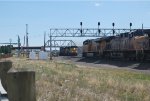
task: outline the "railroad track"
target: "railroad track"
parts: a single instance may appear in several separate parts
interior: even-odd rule
[[[66,56],[62,57],[55,57],[55,59],[53,60],[59,61],[63,61],[67,62],[71,61],[73,63],[79,66],[89,67],[104,68],[114,68],[123,69],[127,69],[131,71],[134,71],[146,73],[150,74],[150,60],[147,60],[143,62],[133,61],[126,60],[116,59],[110,59],[112,60],[106,59],[90,58],[83,58],[80,56],[73,57],[69,56],[66,57]]]

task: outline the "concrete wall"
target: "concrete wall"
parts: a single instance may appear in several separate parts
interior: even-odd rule
[[[0,61],[0,76],[2,85],[7,92],[9,101],[36,101],[35,88],[35,73],[34,71],[30,71],[26,69],[17,69],[11,68],[12,66],[12,62],[10,61]]]
[[[8,76],[7,76],[8,81],[7,88],[8,86],[7,92],[8,90],[8,95],[9,101],[36,101],[35,90],[35,72],[33,71],[24,70],[20,69],[18,70],[10,69],[8,72]]]
[[[8,70],[12,67],[12,62],[10,61],[0,61],[0,74],[1,82],[3,87],[7,92],[7,74]]]

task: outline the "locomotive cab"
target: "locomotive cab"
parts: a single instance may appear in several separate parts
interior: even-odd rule
[[[90,39],[92,40],[87,40],[83,42],[83,51],[82,56],[85,57],[96,57],[98,52],[97,49],[97,44],[95,39]]]

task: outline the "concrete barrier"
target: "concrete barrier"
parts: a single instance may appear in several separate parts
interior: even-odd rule
[[[36,101],[35,90],[35,72],[33,71],[31,71],[23,69],[11,69],[8,71],[7,78],[8,80],[7,85],[8,89],[7,87],[7,92],[9,101]]]
[[[0,74],[1,82],[3,87],[7,92],[7,73],[12,66],[12,62],[10,61],[0,61]]]

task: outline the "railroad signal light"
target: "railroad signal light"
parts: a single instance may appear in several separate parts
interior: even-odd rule
[[[81,27],[80,32],[82,37],[82,22],[80,22]]]
[[[99,21],[98,24],[98,32],[100,35],[101,30],[99,29],[100,23]]]
[[[132,23],[130,23],[130,28],[132,25]]]
[[[113,28],[115,25],[115,23],[112,23]]]
[[[112,23],[113,29],[113,35],[114,37],[115,30],[114,29],[115,23],[114,22]]]
[[[98,22],[98,26],[100,26],[100,22]]]
[[[81,27],[82,26],[82,22],[80,22]]]
[[[131,33],[131,28],[132,24],[130,21],[130,31]]]

